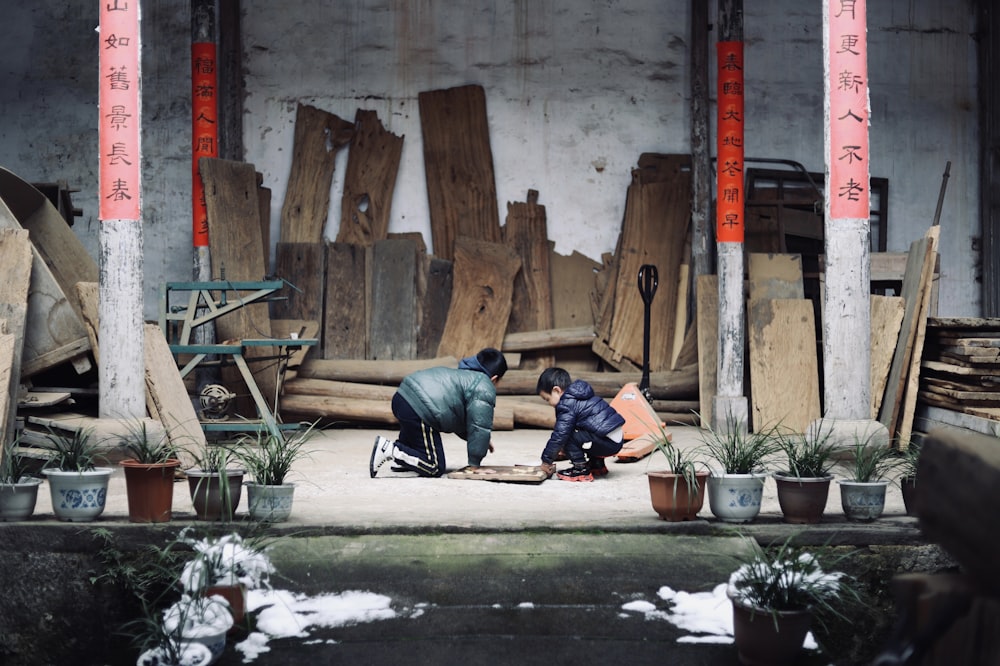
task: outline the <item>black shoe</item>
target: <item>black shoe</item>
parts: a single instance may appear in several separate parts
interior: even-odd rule
[[[576,482],[592,482],[594,479],[590,469],[586,467],[581,468],[573,467],[557,473],[558,478],[562,480]]]
[[[592,458],[589,462],[589,468],[593,477],[602,477],[608,475],[609,471],[604,458],[600,457],[598,458]]]

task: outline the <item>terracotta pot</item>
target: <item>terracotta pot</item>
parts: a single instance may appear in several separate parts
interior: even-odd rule
[[[727,474],[711,475],[708,480],[708,496],[710,509],[715,516],[724,522],[743,523],[752,521],[759,513],[761,509],[763,488],[766,477],[764,474]]]
[[[222,476],[217,472],[208,472],[198,469],[190,469],[185,472],[188,479],[191,497],[197,518],[202,520],[217,521],[229,521],[234,517],[242,495],[242,485],[244,470],[226,470],[226,483],[222,483]]]
[[[688,485],[683,476],[661,471],[646,472],[649,483],[651,502],[654,510],[663,520],[670,521],[695,520],[703,505],[708,472],[696,472],[696,477],[698,484],[697,491],[689,492]]]
[[[832,474],[822,477],[813,478],[809,477],[796,477],[775,473],[774,478],[776,482],[779,504],[783,514],[784,522],[795,524],[811,524],[820,522],[826,506]]]
[[[120,463],[124,471],[125,478],[130,522],[137,523],[157,523],[170,521],[172,516],[172,504],[176,469],[181,464],[179,460],[173,459],[164,463],[146,464],[131,460],[124,460]]]
[[[241,584],[234,585],[220,585],[210,586],[206,588],[204,594],[206,597],[216,595],[223,597],[229,604],[231,613],[233,617],[234,626],[230,631],[231,634],[237,626],[242,623],[245,617],[247,598],[247,589],[245,585]]]
[[[811,613],[807,610],[785,611],[770,611],[752,608],[732,599],[733,610],[734,642],[737,648],[740,663],[749,666],[778,666],[795,663],[801,651],[811,623]]]
[[[900,479],[900,485],[905,509],[908,516],[917,516],[917,481],[915,476],[909,476]]]

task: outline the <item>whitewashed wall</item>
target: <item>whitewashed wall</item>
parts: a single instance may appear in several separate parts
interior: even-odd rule
[[[390,131],[407,136],[389,230],[422,232],[431,243],[416,96],[421,91],[477,82],[486,89],[500,213],[534,187],[548,211],[550,236],[561,254],[577,250],[595,259],[615,248],[630,172],[641,152],[688,152],[688,0],[301,0],[290,3],[242,0],[246,74],[245,154],[272,187],[275,234],[289,171],[295,106],[301,100],[352,120],[357,107],[375,109]],[[872,174],[890,179],[890,250],[901,251],[926,230],[933,216],[945,161],[953,163],[943,215],[940,313],[958,316],[979,315],[978,265],[972,246],[978,235],[977,137],[974,20],[969,1],[879,0],[869,3],[870,70],[872,81]],[[38,0],[30,3],[5,3],[0,39],[6,48],[0,66],[0,163],[31,182],[68,181],[84,214],[73,228],[97,258],[97,1]],[[155,318],[159,282],[191,278],[189,0],[143,0],[145,316]],[[746,1],[748,155],[792,159],[815,171],[823,171],[820,1]],[[335,237],[345,154],[341,155],[327,236]]]

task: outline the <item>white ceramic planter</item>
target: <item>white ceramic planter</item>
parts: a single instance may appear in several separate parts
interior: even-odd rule
[[[15,484],[0,484],[0,521],[9,522],[22,521],[31,517],[36,506],[38,489],[41,483],[41,479],[30,477],[22,477],[21,481]]]
[[[104,511],[109,480],[113,470],[107,467],[98,467],[87,471],[66,471],[55,469],[46,469],[42,470],[48,481],[53,511],[59,520],[70,522],[88,522],[94,520]]]
[[[872,482],[859,482],[847,480],[837,480],[840,487],[843,512],[848,519],[863,522],[875,520],[880,517],[884,510],[886,491],[889,481],[883,480]]]
[[[708,495],[711,512],[721,521],[735,523],[743,523],[751,521],[760,513],[765,474],[718,474],[714,472],[708,479]]]
[[[295,485],[289,483],[278,485],[263,485],[252,483],[247,483],[248,503],[248,510],[251,519],[264,522],[280,522],[288,520],[291,514]]]

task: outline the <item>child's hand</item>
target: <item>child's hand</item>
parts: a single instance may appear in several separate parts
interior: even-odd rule
[[[489,453],[493,453],[495,450],[493,443],[490,440],[489,447]]]
[[[556,465],[553,463],[549,463],[541,462],[540,469],[550,476],[556,472]]]

